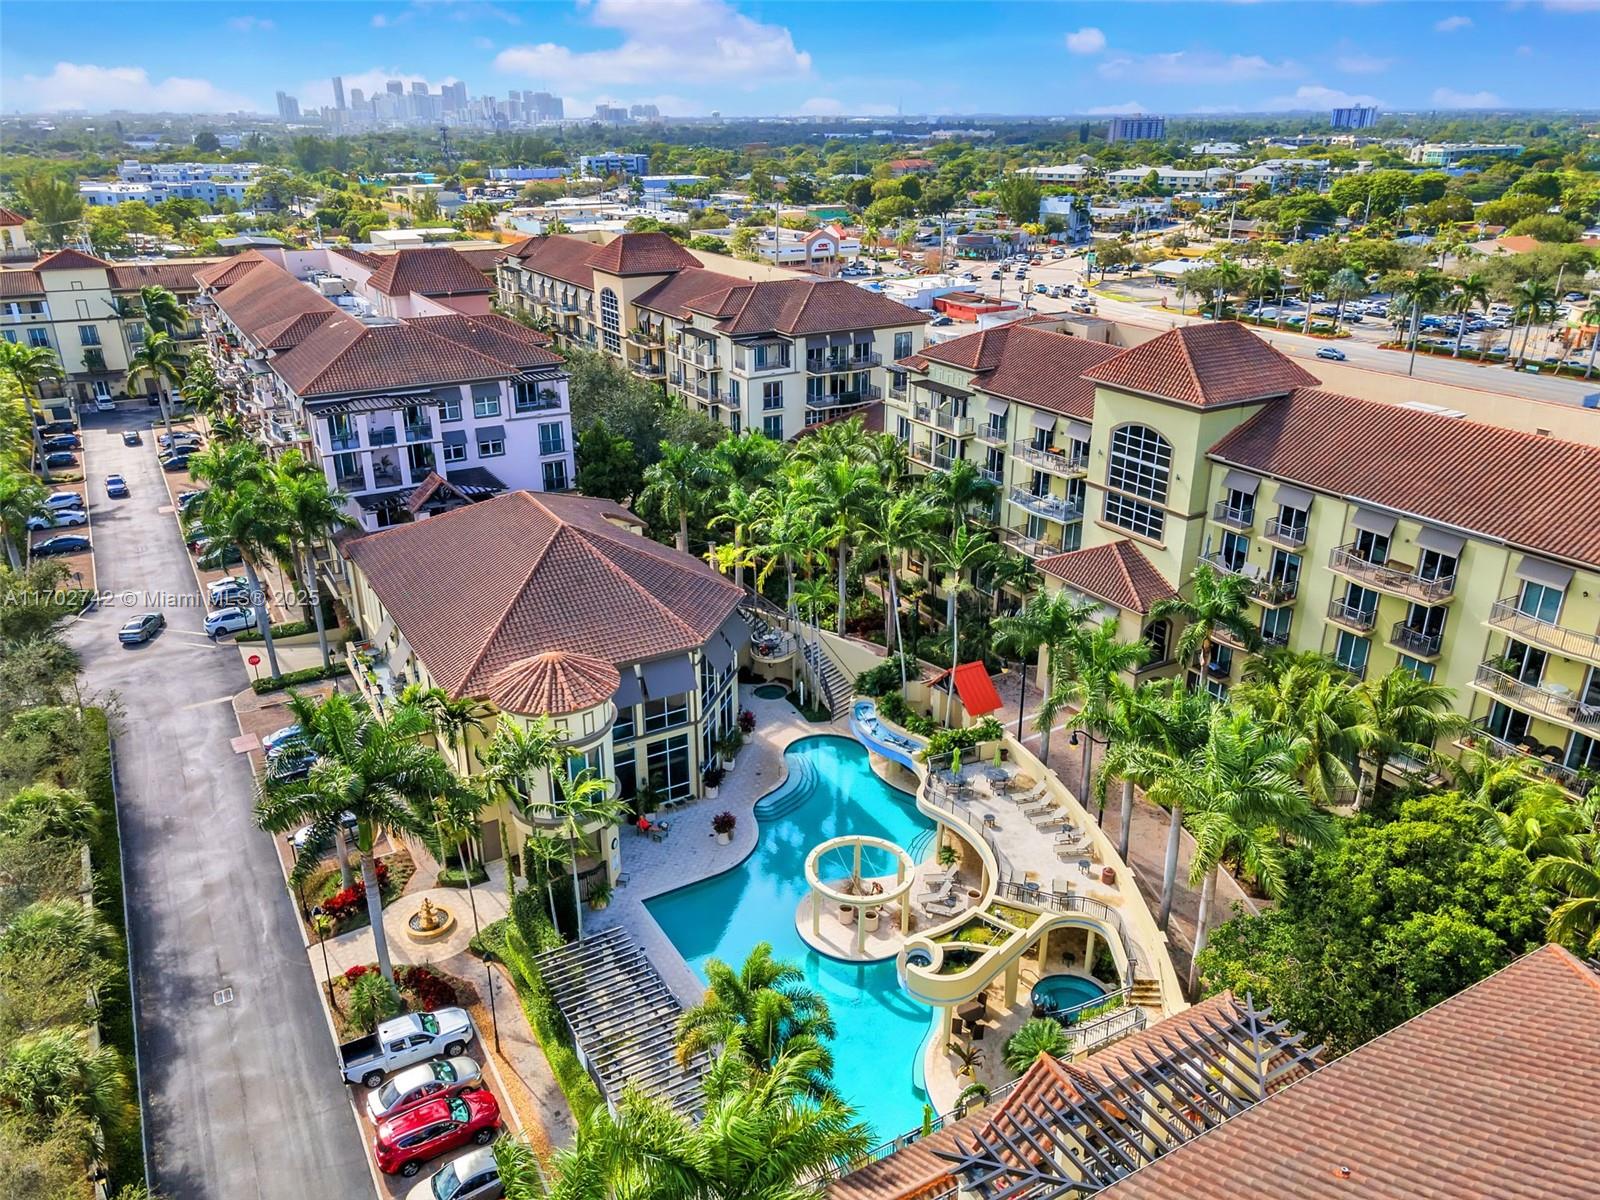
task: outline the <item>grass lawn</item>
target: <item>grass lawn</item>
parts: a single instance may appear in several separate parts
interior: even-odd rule
[[[828,709],[814,704],[802,703],[798,691],[792,689],[788,694],[787,699],[810,723],[829,723],[832,719],[832,714]]]

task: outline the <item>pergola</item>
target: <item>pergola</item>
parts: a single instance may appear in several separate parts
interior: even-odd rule
[[[862,918],[863,910],[877,908],[890,901],[899,901],[901,934],[908,934],[910,925],[910,910],[904,899],[914,883],[915,863],[904,849],[888,840],[869,835],[847,835],[823,841],[810,852],[805,863],[805,875],[811,891],[812,933],[819,936],[823,900],[853,909],[855,916],[855,954],[860,956],[864,952],[866,931]],[[818,864],[824,855],[836,850],[847,849],[853,853],[851,879],[860,880],[862,872],[862,852],[865,847],[889,852],[896,863],[895,882],[874,895],[841,891],[823,882],[818,874]]]
[[[613,1108],[629,1085],[661,1098],[683,1113],[697,1114],[701,1105],[701,1080],[710,1059],[704,1051],[680,1065],[676,1051],[676,1029],[682,1006],[625,929],[614,926],[587,939],[538,955],[534,961],[572,1035],[577,1054]]]

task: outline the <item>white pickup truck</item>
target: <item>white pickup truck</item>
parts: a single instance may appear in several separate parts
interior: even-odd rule
[[[372,1088],[379,1086],[387,1073],[439,1056],[454,1057],[462,1054],[476,1034],[469,1014],[463,1008],[451,1007],[428,1012],[410,1013],[379,1023],[376,1033],[343,1044],[339,1047],[342,1073],[346,1082]]]

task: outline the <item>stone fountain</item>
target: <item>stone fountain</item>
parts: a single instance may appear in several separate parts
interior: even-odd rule
[[[448,910],[433,904],[429,898],[423,897],[420,909],[407,919],[407,935],[415,942],[427,942],[439,939],[448,933],[455,925],[455,918]]]

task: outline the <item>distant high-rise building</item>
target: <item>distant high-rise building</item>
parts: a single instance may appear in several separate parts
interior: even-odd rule
[[[658,106],[654,104],[632,104],[629,109],[630,115],[633,119],[650,120],[659,119],[660,114]]]
[[[597,102],[594,109],[594,116],[596,120],[607,123],[621,123],[626,121],[629,115],[627,107],[609,105]]]
[[[301,115],[298,100],[294,97],[280,91],[275,94],[279,118],[286,123],[298,121]]]
[[[362,109],[365,103],[365,98],[362,89],[358,88],[352,88],[350,95],[350,105],[352,109],[358,110]]]
[[[1330,125],[1332,129],[1362,129],[1374,126],[1377,122],[1379,112],[1376,106],[1352,106],[1332,109]]]
[[[427,83],[423,81],[413,81],[410,86],[410,91],[412,95],[428,95],[429,91]]]
[[[546,92],[533,92],[532,97],[532,114],[531,119],[540,121],[561,120],[564,116],[564,104],[561,98]]]
[[[441,92],[441,108],[444,113],[457,113],[462,111],[467,107],[468,99],[466,83],[459,81],[451,84],[442,85]]]
[[[335,101],[335,109],[343,111],[346,107],[346,101],[342,78],[335,75],[332,79],[333,90]]]
[[[1113,116],[1108,123],[1106,138],[1107,143],[1147,140],[1162,140],[1165,135],[1165,118],[1143,115]]]
[[[401,81],[395,80],[388,80],[386,83],[386,91],[390,94],[398,96],[404,95],[404,85]]]

